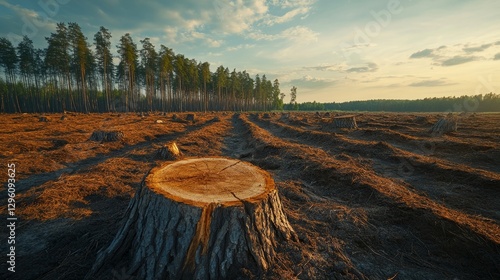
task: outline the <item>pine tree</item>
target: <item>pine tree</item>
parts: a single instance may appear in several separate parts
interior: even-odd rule
[[[121,60],[119,67],[122,72],[118,74],[122,74],[123,88],[126,91],[125,96],[125,111],[135,110],[139,100],[136,94],[136,72],[138,65],[138,58],[137,47],[129,33],[127,33],[120,38],[120,43],[117,47]]]
[[[21,106],[20,108],[18,97],[16,93],[14,93],[14,86],[16,83],[16,75],[18,58],[14,47],[8,39],[4,38],[0,38],[0,66],[3,67],[6,79],[6,82],[8,85],[6,94],[8,99],[10,99],[10,108],[9,112],[21,112]],[[4,94],[2,94],[2,104],[4,104]]]
[[[113,64],[111,52],[110,50],[111,44],[110,40],[112,36],[108,29],[101,26],[99,31],[94,35],[94,44],[96,51],[96,57],[98,70],[101,76],[102,82],[102,89],[104,93],[106,104],[106,111],[116,110],[112,105],[111,99],[112,99],[111,95],[113,82]]]

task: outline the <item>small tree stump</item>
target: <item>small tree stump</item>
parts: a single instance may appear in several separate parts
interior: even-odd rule
[[[425,116],[416,116],[414,120],[414,122],[421,124],[425,124],[429,122],[427,117]]]
[[[39,118],[39,122],[50,122],[50,119],[48,117],[44,116],[40,116]]]
[[[272,116],[268,113],[264,113],[263,115],[263,119],[270,119],[271,117]]]
[[[195,119],[196,115],[192,113],[188,113],[190,114],[187,114],[186,119],[188,121],[195,122]]]
[[[218,158],[200,158],[183,160],[152,169],[129,205],[123,225],[109,247],[99,252],[95,264],[87,276],[87,280],[110,269],[127,269],[127,274],[138,279],[232,279],[243,276],[242,269],[249,270],[259,276],[274,260],[276,247],[278,242],[297,238],[285,215],[273,181],[268,173],[248,163],[232,159]]]
[[[289,119],[290,118],[290,114],[288,113],[282,113],[279,119],[280,121],[284,121]]]
[[[334,127],[339,128],[357,129],[357,124],[355,118],[355,116],[349,115],[347,116],[342,116],[334,117],[333,121]]]
[[[124,133],[120,131],[103,131],[99,130],[93,132],[90,138],[90,140],[94,141],[103,142],[111,142],[118,141],[122,139],[124,135]]]
[[[179,149],[175,142],[171,142],[166,144],[157,151],[156,156],[158,158],[160,158],[166,160],[177,160],[182,158],[183,156],[182,152]]]
[[[450,117],[446,118],[442,118],[437,121],[430,129],[429,132],[433,134],[441,135],[447,133],[455,131],[457,131],[457,119],[453,117],[449,118]]]

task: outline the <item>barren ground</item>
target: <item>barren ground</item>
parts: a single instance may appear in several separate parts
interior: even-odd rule
[[[274,177],[288,218],[300,241],[279,245],[277,261],[264,277],[271,279],[500,279],[500,114],[470,114],[460,117],[458,131],[440,136],[431,135],[428,130],[439,118],[438,114],[398,114],[384,113],[356,114],[359,130],[334,129],[328,116],[323,113],[293,113],[288,117],[281,114],[259,114],[207,113],[198,115],[195,123],[172,121],[172,115],[153,115],[142,118],[133,114],[68,114],[66,120],[60,120],[61,115],[49,115],[51,122],[38,122],[37,114],[0,115],[0,153],[3,169],[0,173],[0,181],[7,185],[7,163],[16,163],[16,274],[6,271],[7,231],[2,228],[0,250],[2,256],[0,279],[82,279],[93,264],[97,251],[110,243],[119,227],[123,213],[143,178],[151,168],[163,162],[154,157],[156,150],[168,141],[175,141],[186,157],[223,156],[248,161],[270,172]],[[88,140],[93,130],[121,130],[124,134],[122,141],[101,143]],[[7,194],[5,187],[0,194],[0,219],[7,221]],[[110,271],[110,277],[117,279],[134,279],[120,271]],[[176,114],[182,120],[186,114]]]

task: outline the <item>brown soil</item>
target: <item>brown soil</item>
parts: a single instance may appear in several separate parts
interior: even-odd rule
[[[157,149],[174,140],[185,157],[225,156],[252,163],[270,172],[275,180],[288,219],[300,240],[278,245],[276,262],[265,275],[265,279],[500,279],[500,142],[500,114],[480,114],[458,117],[458,131],[439,136],[429,134],[429,128],[441,117],[436,114],[402,114],[378,113],[355,115],[358,126],[356,130],[334,128],[330,116],[294,112],[287,119],[279,114],[260,115],[217,113],[197,114],[195,122],[178,122],[167,116],[151,115],[142,118],[133,114],[72,114],[60,121],[60,115],[47,115],[51,122],[39,122],[39,114],[0,115],[0,156],[5,170],[0,173],[1,182],[7,182],[7,163],[16,163],[16,274],[8,272],[6,262],[2,261],[0,279],[82,279],[93,264],[98,250],[107,246],[116,234],[130,199],[149,170],[163,161],[155,156]],[[114,142],[89,141],[92,131],[123,131],[123,138]],[[4,187],[0,196],[0,219],[7,220],[7,193]],[[2,230],[0,252],[7,254],[7,232]],[[117,279],[134,279],[120,270],[110,272]],[[187,114],[178,113],[176,119],[186,120]]]

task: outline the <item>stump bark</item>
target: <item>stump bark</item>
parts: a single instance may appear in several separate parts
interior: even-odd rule
[[[124,136],[124,133],[120,131],[104,131],[98,130],[93,132],[90,138],[90,140],[94,141],[109,142],[117,141],[121,140]]]
[[[127,270],[127,274],[142,279],[233,279],[243,277],[242,269],[249,270],[258,275],[268,268],[274,260],[276,243],[297,238],[284,213],[274,182],[268,173],[248,163],[232,159],[218,158],[184,159],[183,160],[152,169],[142,183],[140,188],[127,209],[125,221],[112,243],[105,249],[99,252],[95,264],[86,279],[90,279],[111,268]]]
[[[457,119],[453,117],[448,117],[446,118],[442,118],[437,121],[430,129],[429,132],[433,134],[441,135],[450,132],[457,131]]]
[[[190,113],[186,115],[186,120],[188,121],[195,122],[196,115],[192,113]]]
[[[39,122],[50,122],[50,118],[49,118],[45,116],[40,116],[39,118]]]
[[[175,142],[171,142],[164,145],[164,146],[157,150],[156,155],[157,158],[160,158],[166,160],[177,160],[182,158],[183,156],[182,152],[179,149]]]
[[[346,128],[353,129],[357,128],[357,124],[355,118],[355,116],[337,116],[339,117],[334,117],[333,122],[335,127],[338,128]]]

